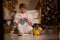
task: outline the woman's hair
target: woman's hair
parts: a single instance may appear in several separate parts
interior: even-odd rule
[[[23,3],[22,3],[19,5],[19,9],[24,8],[26,9],[26,5]]]

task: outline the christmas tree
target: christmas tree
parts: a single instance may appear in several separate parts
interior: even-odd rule
[[[39,9],[41,6],[42,12],[42,16],[41,14],[42,21],[41,19],[42,23],[42,24],[51,25],[57,25],[57,20],[58,10],[56,4],[57,2],[54,0],[39,0],[38,4],[37,2],[37,7],[35,8]]]

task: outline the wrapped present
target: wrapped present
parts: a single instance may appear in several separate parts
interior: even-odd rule
[[[35,24],[35,26],[33,28],[33,35],[39,35],[41,30],[42,30],[42,29],[39,24]]]

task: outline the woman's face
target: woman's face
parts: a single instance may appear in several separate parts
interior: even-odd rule
[[[21,12],[24,13],[26,12],[26,9],[25,8],[21,8]]]

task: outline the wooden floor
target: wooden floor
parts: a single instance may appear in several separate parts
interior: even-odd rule
[[[59,33],[59,40],[60,38],[60,31]]]
[[[4,39],[7,40],[58,40],[57,35],[57,34],[50,32],[46,33],[48,34],[42,34],[38,36],[34,36],[33,34],[26,34],[23,36],[18,36],[17,34],[5,33],[4,35]]]
[[[58,40],[58,34],[55,32],[47,32],[47,34],[43,32],[46,32],[44,31],[43,30],[39,36],[35,36],[32,34],[26,34],[23,36],[18,36],[17,34],[13,34],[9,33],[11,30],[12,26],[6,26],[8,27],[4,27],[5,34],[4,35],[4,40]],[[60,31],[59,33],[59,40],[60,38]]]

